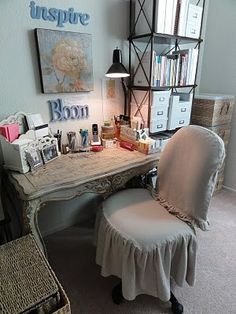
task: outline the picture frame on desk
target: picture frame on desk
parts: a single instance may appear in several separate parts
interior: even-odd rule
[[[25,154],[26,160],[29,165],[31,171],[32,171],[43,165],[43,160],[39,149],[36,149],[32,148],[27,150],[26,149]]]
[[[58,151],[56,144],[51,144],[53,145],[46,146],[43,148],[42,149],[42,155],[43,161],[45,164],[55,159],[59,156]]]

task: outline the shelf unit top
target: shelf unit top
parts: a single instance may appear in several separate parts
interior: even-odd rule
[[[141,42],[145,42],[147,37],[152,37],[154,38],[154,42],[160,44],[165,44],[174,45],[176,42],[177,41],[184,43],[199,43],[203,41],[201,38],[197,38],[185,37],[176,35],[172,35],[152,32],[150,33],[149,33],[138,35],[133,35],[129,36],[128,40],[131,41],[136,40]]]
[[[186,88],[196,88],[197,86],[197,84],[192,84],[194,85],[187,85],[181,86],[177,85],[171,86],[154,86],[156,87],[148,86],[139,86],[131,85],[128,87],[135,90],[139,90],[148,91],[148,90],[155,91],[160,91],[169,89]]]

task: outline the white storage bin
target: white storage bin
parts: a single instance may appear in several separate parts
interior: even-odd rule
[[[29,171],[29,167],[26,160],[25,153],[25,149],[28,145],[28,143],[25,145],[21,145],[9,143],[4,137],[0,135],[0,139],[2,152],[4,162],[4,166],[8,169],[9,169],[20,172],[21,173],[25,173]]]
[[[193,95],[192,94],[184,93],[174,93],[170,98],[170,103],[167,128],[169,130],[177,129],[176,128],[188,125],[190,122],[191,111],[192,105],[192,99]]]
[[[192,4],[189,4],[187,19],[186,28],[186,37],[199,38],[200,34],[201,24],[202,14],[203,10],[202,7],[197,6]]]

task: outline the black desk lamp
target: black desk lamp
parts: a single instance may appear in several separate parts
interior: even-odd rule
[[[124,112],[126,115],[127,107],[127,95],[128,91],[127,86],[124,80],[125,77],[129,77],[130,75],[127,71],[122,63],[122,59],[121,50],[117,48],[113,50],[113,63],[109,69],[106,73],[105,76],[111,78],[121,78],[122,86],[124,93],[124,102],[125,100],[124,107]]]

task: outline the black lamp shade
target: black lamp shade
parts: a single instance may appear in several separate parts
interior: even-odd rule
[[[128,77],[129,75],[129,74],[125,68],[122,63],[122,59],[121,52],[119,49],[115,49],[113,52],[113,63],[105,75],[107,77],[113,78],[117,78]]]

